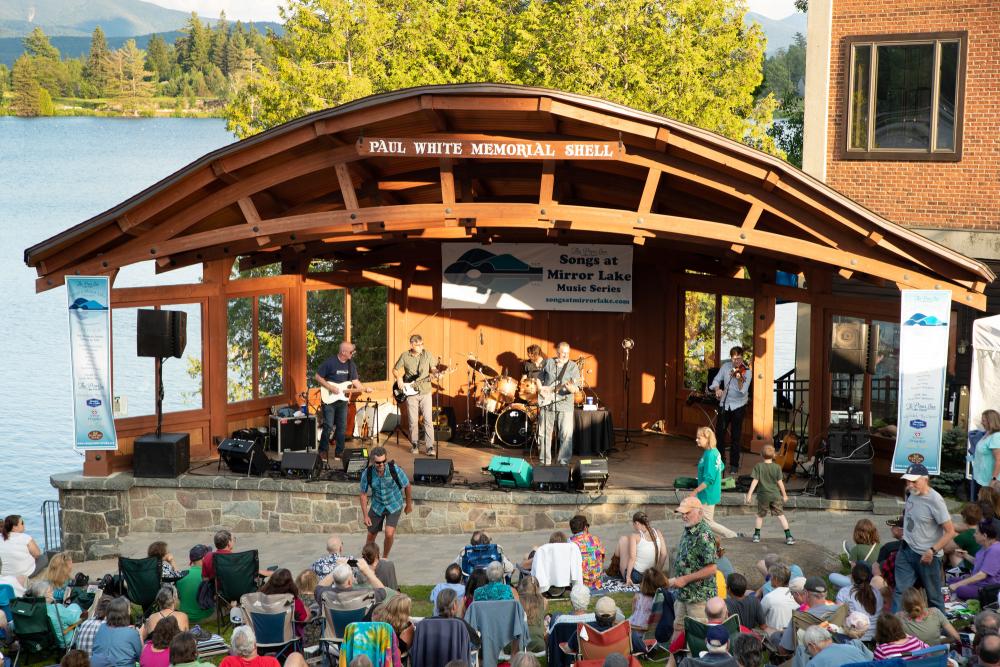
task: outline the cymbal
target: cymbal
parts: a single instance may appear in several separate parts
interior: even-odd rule
[[[469,367],[485,376],[491,378],[498,376],[498,372],[491,367],[473,359],[468,359],[467,363]]]

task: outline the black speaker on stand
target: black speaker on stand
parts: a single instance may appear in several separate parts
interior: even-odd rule
[[[155,373],[157,385],[155,409],[156,413],[156,432],[136,437],[133,454],[133,471],[136,476],[175,478],[188,470],[190,459],[189,433],[162,433],[162,403],[164,394],[162,364],[165,357],[181,357],[186,346],[186,311],[138,309],[137,314],[137,357],[155,357]]]

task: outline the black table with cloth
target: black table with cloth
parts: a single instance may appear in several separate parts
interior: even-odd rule
[[[603,408],[590,411],[574,408],[573,454],[581,457],[606,455],[614,444],[614,433],[611,413]]]

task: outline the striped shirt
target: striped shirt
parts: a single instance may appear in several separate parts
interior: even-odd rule
[[[905,641],[880,644],[876,646],[874,653],[875,660],[881,660],[896,656],[900,656],[920,649],[927,648],[928,645],[915,636],[907,635]]]

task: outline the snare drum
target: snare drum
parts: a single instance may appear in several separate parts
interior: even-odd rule
[[[531,402],[537,401],[538,391],[535,381],[525,376],[520,382],[518,392],[518,398],[524,401]]]
[[[503,402],[498,397],[495,387],[489,384],[485,384],[476,394],[476,406],[480,409],[489,413],[496,413],[502,408]]]

